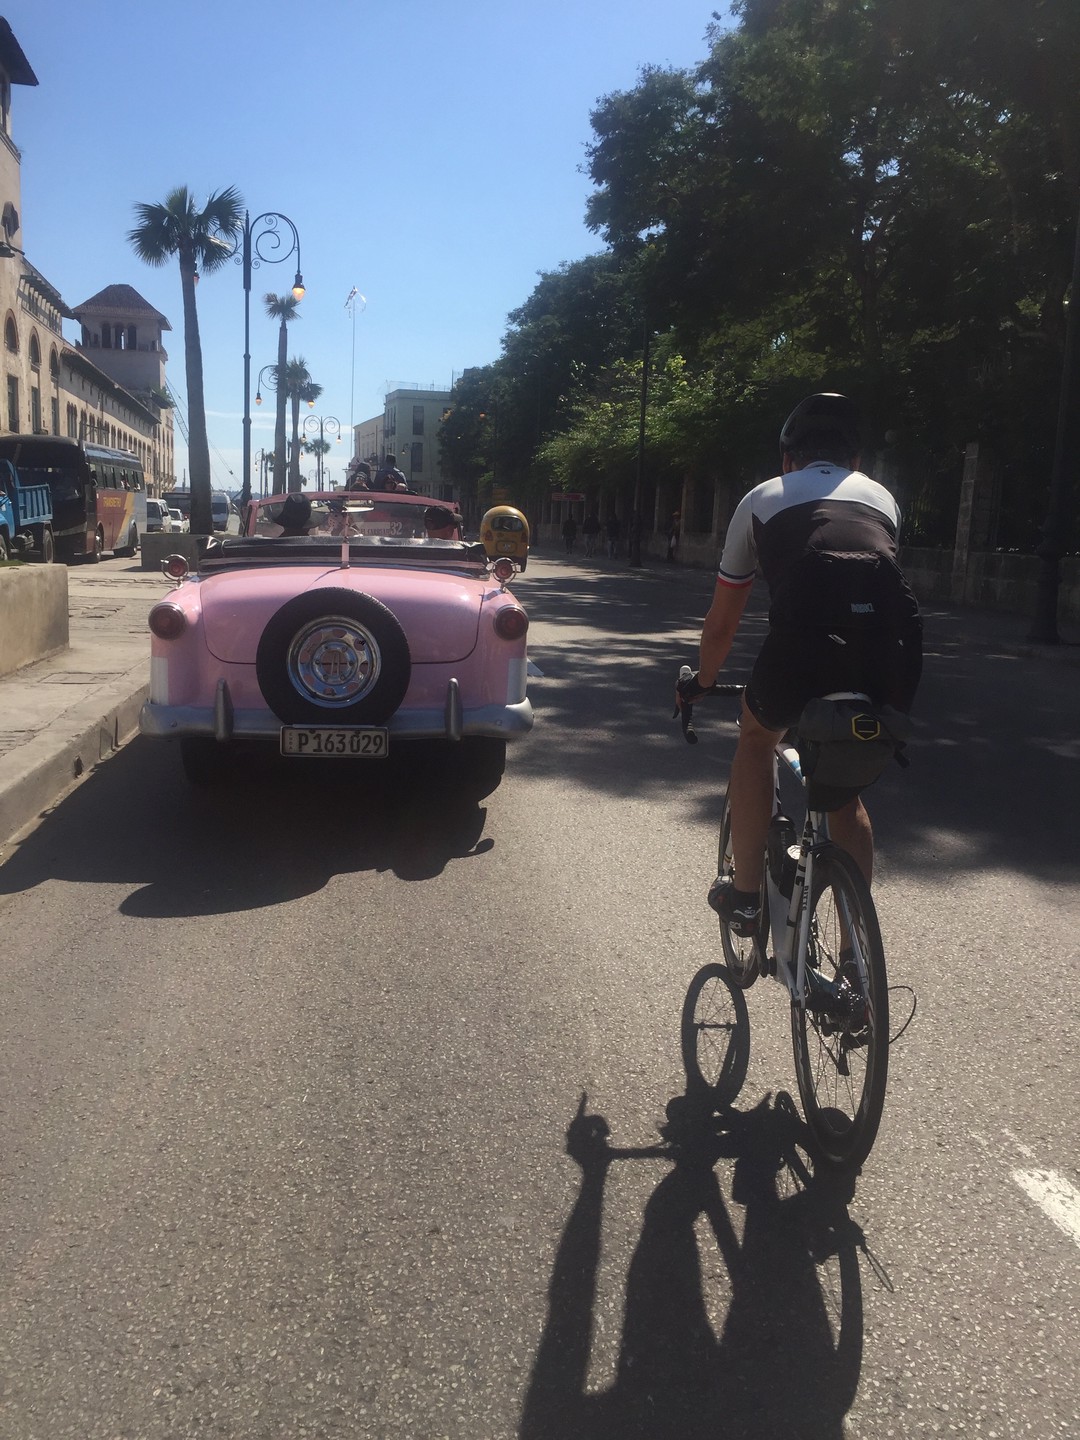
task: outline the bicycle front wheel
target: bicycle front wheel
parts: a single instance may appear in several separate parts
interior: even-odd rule
[[[723,952],[728,972],[735,984],[744,989],[750,988],[760,972],[759,958],[764,959],[768,938],[768,908],[765,883],[762,881],[760,921],[755,936],[746,937],[735,934],[723,920],[719,921]],[[730,800],[725,800],[719,843],[717,874],[723,876],[734,876],[734,860],[731,841]]]
[[[889,1032],[887,976],[879,924],[867,882],[849,854],[831,844],[815,855],[807,956],[808,976],[805,1003],[793,1002],[791,1016],[795,1068],[806,1121],[822,1158],[833,1167],[855,1168],[865,1160],[874,1143],[882,1115],[887,1083]]]
[[[693,977],[684,1001],[681,1019],[681,1046],[689,1096],[706,1097],[718,1108],[732,1104],[739,1093],[747,1073],[750,1046],[749,1019],[745,1000],[725,967],[710,962]]]

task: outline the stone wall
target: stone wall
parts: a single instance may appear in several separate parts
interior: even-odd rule
[[[936,600],[946,604],[957,604],[1034,616],[1038,581],[1042,563],[1036,556],[990,552],[968,552],[966,566],[961,573],[954,568],[954,553],[950,550],[928,550],[903,547],[900,553],[901,563],[921,601]],[[1060,564],[1059,619],[1065,623],[1080,624],[1080,557],[1066,557]]]
[[[57,564],[6,566],[0,569],[0,653],[0,676],[66,648],[69,643],[68,578],[66,566]]]

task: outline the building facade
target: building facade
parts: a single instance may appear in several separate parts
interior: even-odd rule
[[[84,307],[83,344],[69,345],[63,337],[63,321],[78,319],[54,286],[29,262],[22,245],[21,190],[21,156],[11,136],[12,86],[36,86],[38,81],[7,21],[0,17],[0,313],[3,328],[0,427],[7,432],[62,435],[94,441],[138,454],[154,490],[169,488],[174,478],[172,411],[165,392],[164,366],[167,359],[160,336],[169,323],[128,286],[109,286]],[[107,322],[112,342],[122,325],[119,365],[111,345],[105,365],[96,364]],[[98,345],[92,360],[85,342],[97,327]],[[115,319],[108,315],[103,296],[120,304]],[[157,353],[139,349],[156,339]]]
[[[387,392],[383,414],[353,426],[353,455],[376,466],[389,454],[393,454],[413,490],[443,500],[457,499],[454,488],[441,469],[437,430],[443,414],[452,401],[449,389],[401,387]]]

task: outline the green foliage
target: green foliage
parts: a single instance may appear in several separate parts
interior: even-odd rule
[[[1074,0],[781,0],[737,0],[734,25],[713,24],[702,64],[693,72],[646,66],[635,89],[602,98],[592,114],[587,222],[607,249],[542,275],[529,298],[511,314],[499,361],[462,377],[441,434],[444,456],[463,483],[510,476],[518,487],[625,488],[636,474],[644,327],[654,339],[644,440],[648,471],[719,478],[738,492],[776,467],[775,436],[784,414],[801,395],[821,387],[854,393],[868,414],[874,452],[895,460],[911,498],[943,510],[967,442],[978,439],[998,458],[1003,538],[1028,545],[1042,516],[1054,429],[1080,177],[1080,9]]]
[[[243,227],[243,202],[238,191],[231,187],[211,195],[201,209],[185,185],[170,190],[163,203],[141,203],[134,206],[138,223],[127,235],[136,255],[148,265],[161,266],[176,256],[180,269],[184,312],[185,365],[188,406],[188,445],[191,498],[191,531],[196,534],[212,533],[211,482],[208,441],[206,431],[202,357],[195,290],[199,272],[208,274],[220,268],[235,253],[237,239]]]

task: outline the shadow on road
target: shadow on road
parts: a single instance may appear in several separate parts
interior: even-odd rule
[[[925,607],[924,679],[914,707],[915,735],[909,749],[910,769],[891,768],[866,796],[891,859],[904,868],[933,876],[992,868],[1021,872],[1050,884],[1071,883],[1075,870],[1071,808],[1047,805],[1047,796],[1074,794],[1080,784],[1080,746],[1074,721],[1080,707],[1080,668],[1067,654],[1025,653],[1025,618]],[[671,717],[675,677],[681,663],[694,663],[702,620],[711,598],[712,577],[701,572],[564,569],[530,571],[519,592],[535,627],[530,652],[545,676],[529,687],[538,718],[536,730],[515,758],[521,772],[568,778],[588,789],[658,801],[676,794],[689,819],[716,824],[736,736],[737,703],[717,699],[698,706],[699,746],[685,746]],[[746,679],[767,627],[767,598],[759,584],[750,603],[724,677]],[[555,640],[540,644],[536,632],[542,623]]]
[[[435,763],[381,763],[378,771],[319,761],[291,765],[256,753],[246,758],[236,784],[217,792],[193,792],[183,780],[176,748],[137,738],[69,794],[0,866],[0,894],[20,893],[49,880],[140,886],[119,905],[122,914],[147,918],[174,918],[233,913],[279,904],[320,891],[335,874],[390,870],[405,881],[422,881],[440,874],[451,861],[485,855],[495,843],[483,835],[487,813],[478,791],[458,782]]]
[[[581,1169],[581,1188],[558,1247],[549,1290],[548,1314],[524,1404],[518,1440],[768,1440],[791,1434],[810,1440],[842,1440],[844,1419],[858,1391],[864,1331],[859,1251],[864,1252],[879,1283],[889,1283],[847,1210],[854,1191],[854,1176],[816,1168],[807,1149],[807,1130],[789,1094],[766,1097],[750,1112],[735,1108],[749,1050],[749,1017],[744,1003],[735,1003],[725,1030],[726,1060],[714,1049],[716,1082],[705,1083],[698,1065],[684,1050],[688,1092],[669,1100],[660,1144],[628,1148],[612,1145],[607,1120],[588,1111],[584,1093],[567,1131],[566,1150]],[[646,1204],[642,1229],[627,1271],[622,1331],[614,1382],[604,1392],[589,1388],[588,1378],[601,1252],[605,1193],[615,1162],[661,1159],[672,1164]],[[717,1169],[719,1160],[732,1161],[730,1200],[725,1199]]]
[[[683,1096],[669,1102],[662,1144],[631,1149],[613,1146],[603,1117],[586,1113],[584,1096],[567,1133],[567,1151],[581,1168],[581,1189],[558,1248],[549,1289],[549,1312],[528,1388],[519,1433],[520,1440],[713,1440],[728,1436],[761,1440],[795,1434],[807,1440],[841,1440],[845,1416],[857,1392],[863,1350],[863,1320],[859,1249],[865,1250],[864,1236],[847,1212],[853,1181],[813,1171],[801,1147],[803,1128],[789,1095],[781,1094],[746,1113],[728,1107],[718,1117]],[[615,1381],[605,1392],[589,1392],[587,1381],[602,1238],[603,1204],[614,1163],[663,1156],[673,1165],[647,1202],[643,1227],[627,1272],[623,1328]],[[727,1311],[718,1334],[710,1323],[697,1226],[703,1217],[726,1275]],[[722,1158],[734,1159],[730,1201],[725,1199],[714,1166]],[[743,1209],[741,1239],[732,1218],[733,1206]]]

